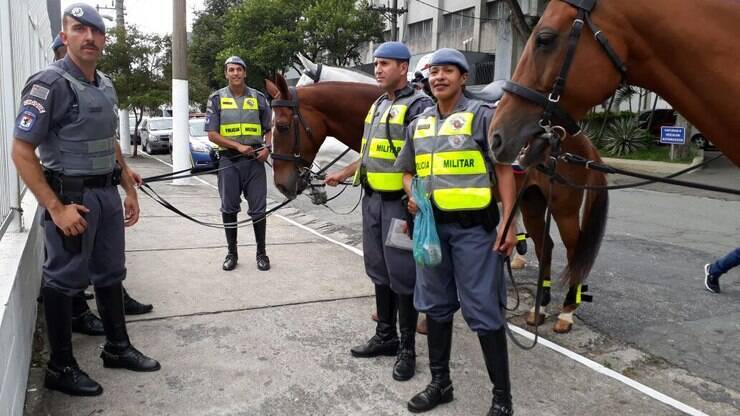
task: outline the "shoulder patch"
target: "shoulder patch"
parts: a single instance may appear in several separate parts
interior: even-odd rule
[[[19,130],[26,131],[30,131],[35,123],[37,116],[31,111],[26,110],[21,113],[17,126]]]
[[[31,96],[36,97],[42,100],[46,100],[48,97],[50,91],[49,88],[37,83],[32,86],[30,91],[29,94]]]
[[[24,100],[22,104],[23,107],[31,107],[35,108],[38,112],[39,114],[43,114],[47,112],[45,108],[42,104],[35,100],[30,98],[25,100]]]

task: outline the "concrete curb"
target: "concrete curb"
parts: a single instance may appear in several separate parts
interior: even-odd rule
[[[692,161],[691,163],[678,163],[638,160],[634,160],[615,158],[601,158],[605,163],[620,169],[628,170],[646,174],[650,174],[664,176],[698,165],[704,161],[704,151],[699,149],[699,152]]]

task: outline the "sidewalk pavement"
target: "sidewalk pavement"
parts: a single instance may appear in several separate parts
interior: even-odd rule
[[[369,317],[374,308],[373,292],[360,256],[276,215],[268,219],[268,250],[273,266],[271,272],[258,272],[254,263],[254,242],[251,226],[239,230],[239,265],[234,272],[220,270],[226,249],[222,230],[207,228],[188,222],[140,195],[142,217],[139,224],[127,230],[128,289],[137,299],[155,304],[154,313],[129,319],[129,333],[136,347],[161,361],[162,370],[153,374],[104,369],[98,355],[103,338],[74,335],[75,353],[81,367],[106,389],[101,397],[76,398],[43,389],[41,368],[32,368],[26,415],[407,415],[406,401],[425,386],[430,377],[425,336],[417,335],[418,373],[410,382],[392,381],[391,368],[395,358],[357,359],[350,356],[349,349],[372,335],[374,324]],[[532,351],[523,351],[509,343],[515,409],[518,415],[618,415],[673,415],[681,412],[540,345]],[[490,385],[476,337],[457,314],[451,365],[456,400],[435,410],[431,415],[484,415],[490,404]],[[153,185],[163,196],[185,212],[205,220],[220,222],[218,192],[202,182],[181,186],[160,183]],[[152,159],[137,158],[129,162],[144,176],[167,172],[167,167]]]

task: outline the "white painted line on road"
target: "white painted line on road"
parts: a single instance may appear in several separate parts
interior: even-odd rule
[[[691,416],[708,416],[707,414],[697,409],[675,399],[652,388],[627,377],[596,362],[588,358],[544,338],[540,336],[538,341],[541,345],[565,356],[595,371],[622,383],[656,400]],[[340,242],[322,234],[311,228],[278,214],[273,214],[278,217],[325,240],[344,248],[360,256],[364,256],[363,251],[355,247]],[[510,329],[517,334],[530,340],[534,340],[534,334],[519,327],[512,324],[508,324]],[[172,165],[156,157],[143,153],[149,157],[155,159],[171,167]],[[197,177],[194,178],[217,190],[217,187]]]

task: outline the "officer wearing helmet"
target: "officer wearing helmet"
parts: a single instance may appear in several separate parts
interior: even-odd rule
[[[256,261],[258,270],[265,271],[270,269],[270,262],[266,252],[266,200],[267,190],[266,173],[264,163],[270,155],[271,143],[271,111],[264,94],[246,85],[246,64],[239,56],[231,56],[224,62],[224,75],[228,82],[227,86],[211,94],[208,100],[206,114],[206,129],[210,141],[217,145],[219,149],[221,169],[218,173],[218,186],[221,199],[221,209],[228,249],[222,268],[227,271],[233,270],[238,262],[237,243],[237,215],[241,209],[241,199],[242,193],[248,202],[248,213],[253,221],[253,228],[257,246]]]
[[[87,4],[75,3],[64,10],[61,40],[67,48],[67,56],[29,78],[23,90],[21,104],[15,124],[12,157],[20,175],[44,209],[44,239],[46,258],[42,268],[43,282],[42,292],[50,350],[44,384],[48,388],[72,395],[90,396],[102,394],[103,388],[79,368],[73,353],[71,336],[73,297],[80,294],[92,282],[106,338],[101,354],[105,367],[128,369],[134,371],[157,371],[161,365],[134,348],[127,333],[124,311],[122,282],[126,275],[124,226],[133,226],[139,219],[139,206],[135,186],[142,178],[127,166],[116,141],[116,92],[109,78],[95,68],[105,44],[105,25],[95,9]],[[122,204],[117,187],[119,183],[127,194]]]
[[[407,215],[401,201],[404,195],[401,171],[393,166],[396,156],[404,144],[405,131],[410,121],[433,103],[429,97],[413,88],[406,80],[411,52],[402,42],[384,42],[374,53],[374,69],[376,80],[385,93],[376,100],[367,114],[362,141],[361,159],[343,169],[327,176],[326,183],[333,186],[354,175],[354,185],[362,185],[365,193],[362,201],[364,262],[367,274],[374,283],[378,320],[374,336],[365,343],[350,350],[354,357],[373,357],[383,355],[397,355],[392,374],[394,379],[401,381],[410,379],[415,374],[415,332],[418,315],[413,305],[413,295],[415,280],[415,267],[411,251],[385,246],[392,219],[405,219]],[[397,317],[400,331],[400,343],[396,327]]]
[[[434,267],[417,266],[414,305],[427,316],[430,371],[432,378],[427,387],[408,402],[408,409],[414,412],[423,412],[454,399],[449,367],[454,312],[460,309],[469,327],[478,335],[493,388],[493,400],[489,416],[507,416],[513,414],[512,409],[504,315],[502,311],[506,303],[506,291],[503,273],[503,255],[509,255],[516,242],[514,229],[504,237],[495,229],[503,226],[512,210],[516,186],[511,166],[494,164],[487,141],[487,130],[494,113],[494,104],[468,98],[463,93],[469,67],[464,55],[457,50],[444,48],[434,52],[430,62],[430,86],[438,104],[429,108],[408,125],[406,143],[398,156],[395,166],[404,171],[404,187],[409,196],[409,211],[415,214],[416,206],[411,190],[413,176],[424,182],[432,204],[442,251],[442,263]],[[502,205],[501,221],[492,189],[496,185]]]

